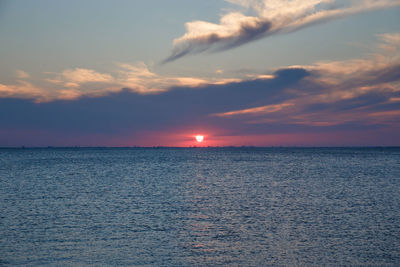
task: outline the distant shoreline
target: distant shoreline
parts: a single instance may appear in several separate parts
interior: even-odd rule
[[[20,146],[12,146],[8,147],[0,147],[0,149],[21,149],[19,150],[28,149],[199,149],[216,148],[220,149],[231,148],[245,148],[252,149],[250,148],[259,149],[323,149],[371,149],[377,149],[396,148],[400,148],[400,146],[193,146],[185,147],[163,146],[42,146],[38,147]]]

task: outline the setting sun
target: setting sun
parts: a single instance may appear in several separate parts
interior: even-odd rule
[[[195,137],[196,141],[200,143],[203,142],[204,138],[204,136],[202,135],[196,135]]]

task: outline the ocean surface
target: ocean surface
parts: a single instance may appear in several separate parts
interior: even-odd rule
[[[158,148],[129,148],[113,149],[90,148],[50,149],[0,149],[0,266],[262,266],[400,266],[400,148]]]

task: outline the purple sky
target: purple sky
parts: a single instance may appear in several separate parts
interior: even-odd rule
[[[186,1],[174,0],[175,8],[159,1],[128,3],[120,0],[115,6],[106,1],[88,1],[80,5],[79,1],[59,2],[39,0],[33,5],[29,2],[16,0],[0,2],[0,33],[4,41],[0,51],[0,147],[17,146],[220,146],[234,145],[275,146],[400,146],[400,33],[395,31],[400,23],[400,1],[394,0],[363,1],[285,0],[278,2],[239,0],[205,1],[197,4]],[[205,142],[197,143],[193,137],[198,134],[205,135]]]

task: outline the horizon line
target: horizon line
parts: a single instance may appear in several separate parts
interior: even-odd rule
[[[391,145],[387,146],[383,145],[367,145],[363,146],[357,145],[330,146],[310,146],[304,145],[284,146],[286,145],[278,146],[262,146],[244,145],[240,145],[236,146],[232,145],[233,146],[0,146],[0,149],[139,149],[143,148],[148,149],[160,149],[164,148],[168,149],[173,148],[179,149],[179,148],[183,149],[192,148],[400,148],[400,145]]]

